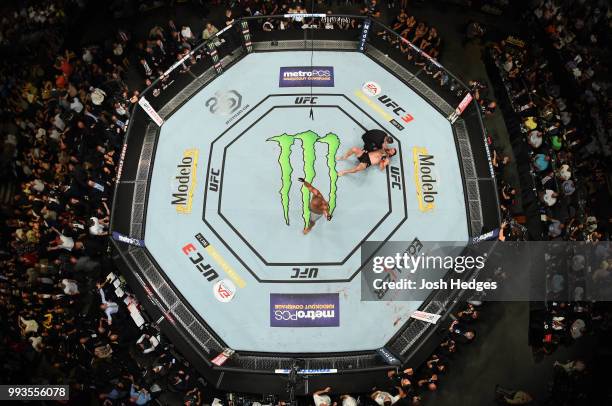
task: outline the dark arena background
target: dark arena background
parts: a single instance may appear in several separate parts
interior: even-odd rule
[[[612,199],[609,49],[612,11],[607,1],[408,0],[356,1],[169,1],[7,0],[0,5],[1,98],[0,133],[2,140],[0,198],[2,233],[0,252],[0,399],[34,404],[115,405],[484,405],[612,405],[609,377],[612,336]]]

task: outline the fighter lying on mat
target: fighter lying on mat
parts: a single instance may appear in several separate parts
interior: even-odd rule
[[[353,147],[343,155],[337,158],[337,160],[344,160],[355,154],[359,163],[359,164],[353,168],[338,172],[338,176],[343,176],[346,174],[359,172],[364,170],[372,165],[378,165],[381,170],[384,170],[390,162],[390,158],[396,154],[397,150],[394,148],[389,148],[377,150],[372,152],[368,152],[358,147]]]

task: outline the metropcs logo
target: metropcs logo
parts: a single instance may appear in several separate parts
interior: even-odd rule
[[[274,313],[274,319],[277,320],[289,321],[287,320],[297,321],[303,319],[317,320],[318,319],[333,319],[336,317],[335,310],[286,310],[282,311],[277,309]]]
[[[435,175],[435,165],[434,156],[429,154],[428,150],[424,147],[414,147],[413,150],[414,176],[417,192],[417,197],[420,211],[425,212],[433,210],[435,206],[436,197],[438,193],[437,177]]]
[[[280,294],[270,293],[270,327],[338,327],[340,324],[340,318],[339,297],[338,293],[332,294]]]
[[[309,80],[321,80],[325,81],[332,75],[332,71],[329,69],[316,69],[308,70],[297,69],[293,71],[287,71],[283,72],[283,78],[288,79],[292,79],[294,78],[300,81]]]
[[[308,130],[297,134],[284,134],[266,139],[269,141],[277,143],[280,148],[280,152],[278,160],[281,172],[281,189],[279,190],[285,223],[289,226],[289,193],[291,189],[294,169],[291,164],[291,153],[292,147],[296,141],[300,141],[301,145],[303,164],[303,178],[311,184],[315,176],[315,164],[316,156],[315,145],[319,143],[327,145],[328,149],[326,160],[330,185],[330,190],[328,198],[329,206],[329,214],[333,214],[336,204],[337,181],[338,177],[336,167],[336,154],[340,145],[339,137],[331,132],[322,137],[312,131]],[[306,187],[302,187],[302,214],[305,229],[310,223],[310,192]]]
[[[177,166],[176,176],[174,178],[173,187],[174,191],[172,194],[171,204],[176,206],[177,213],[184,214],[191,213],[193,196],[196,183],[196,175],[198,156],[198,149],[188,149],[184,151],[181,161]]]
[[[331,66],[314,66],[310,67],[300,66],[295,67],[281,67],[279,77],[279,87],[305,87],[309,86],[318,87],[334,87],[334,68]]]

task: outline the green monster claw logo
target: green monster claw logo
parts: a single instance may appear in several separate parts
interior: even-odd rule
[[[315,147],[316,143],[323,143],[328,145],[328,151],[326,159],[330,181],[329,204],[329,213],[333,214],[336,204],[337,181],[338,177],[336,169],[336,154],[340,145],[339,137],[335,134],[329,133],[323,137],[319,137],[315,132],[309,130],[294,135],[284,134],[267,139],[267,141],[274,141],[280,146],[280,152],[278,161],[281,169],[281,175],[282,185],[279,191],[281,198],[285,222],[289,226],[289,193],[292,183],[292,177],[293,169],[290,162],[291,148],[294,144],[295,140],[300,140],[302,150],[304,179],[311,184],[316,175],[314,166],[316,158]],[[310,223],[310,192],[306,187],[302,187],[302,202],[304,225],[305,229]]]

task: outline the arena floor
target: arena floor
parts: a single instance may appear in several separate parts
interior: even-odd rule
[[[365,242],[403,241],[468,241],[468,228],[462,180],[452,127],[443,115],[382,67],[361,53],[316,52],[312,56],[310,52],[273,52],[249,54],[190,99],[163,124],[156,148],[146,215],[145,245],[188,303],[230,348],[241,351],[299,353],[371,350],[382,347],[396,332],[421,302],[361,302],[361,278],[355,277],[362,268],[361,245]],[[339,178],[336,173],[357,164],[354,158],[341,162],[334,158],[354,146],[362,146],[361,134],[370,128],[382,128],[393,136],[399,153],[384,172],[375,167]],[[310,197],[297,180],[305,176],[331,202],[333,220],[320,219],[308,236],[301,233],[311,214],[305,204]],[[288,305],[324,305],[335,310],[334,316],[300,320]],[[291,80],[280,78],[286,67],[312,67],[321,71],[321,80],[312,88],[298,75]]]

